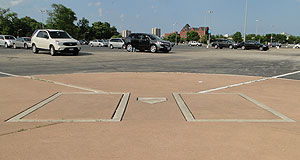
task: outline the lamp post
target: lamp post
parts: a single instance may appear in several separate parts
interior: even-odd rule
[[[208,33],[208,37],[209,35],[208,40],[208,44],[207,48],[209,48],[211,43],[211,16],[209,17],[210,19],[209,28]],[[209,9],[208,14],[212,14],[213,12],[214,11],[210,10]]]
[[[42,14],[42,27],[44,30],[44,18],[43,14],[48,11],[46,10],[40,10],[40,11]]]
[[[244,43],[246,40],[246,35],[247,25],[247,21],[248,7],[248,0],[246,0],[246,5],[245,18],[244,31]]]
[[[177,46],[177,33],[175,29],[174,29],[177,24],[177,23],[176,21],[173,25],[173,30],[175,34],[175,43]]]
[[[258,34],[258,26],[259,20],[256,20],[256,37]]]

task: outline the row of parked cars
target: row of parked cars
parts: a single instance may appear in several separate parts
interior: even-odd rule
[[[270,48],[268,46],[260,43],[256,41],[252,40],[247,41],[239,43],[234,43],[233,41],[225,39],[217,39],[212,43],[212,47],[214,47],[216,49],[228,48],[233,49],[241,48],[242,50],[253,49],[258,49],[262,51],[266,51]]]
[[[130,52],[137,50],[142,51],[149,51],[154,53],[159,51],[162,52],[167,53],[171,50],[174,45],[171,42],[163,40],[159,37],[155,35],[144,33],[133,33],[128,36],[129,37],[123,38],[113,38],[109,40],[100,40],[96,39],[92,41],[88,44],[92,47],[108,47],[112,49],[117,48],[121,48],[125,49]]]

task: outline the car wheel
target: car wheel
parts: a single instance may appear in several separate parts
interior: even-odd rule
[[[241,49],[244,50],[247,48],[244,46],[242,46]]]
[[[27,49],[28,49],[28,45],[26,44],[24,44],[24,48]]]
[[[17,48],[16,44],[13,44],[13,48],[16,49],[17,49]]]
[[[50,52],[51,56],[55,56],[56,54],[56,52],[54,46],[50,46]]]
[[[128,52],[132,52],[132,45],[130,44],[128,44],[126,48]]]
[[[150,50],[152,53],[156,53],[157,51],[157,46],[156,45],[152,45],[150,46]]]
[[[8,44],[6,42],[4,46],[6,48],[8,48]]]
[[[262,47],[260,47],[259,50],[262,51],[265,49]]]
[[[125,49],[126,47],[124,43],[122,46],[122,49]]]
[[[35,45],[34,43],[32,46],[32,50],[34,54],[35,52],[35,54],[39,52],[39,51]]]
[[[114,49],[114,46],[112,45],[109,46],[111,47],[109,48]]]
[[[228,47],[231,49],[233,49],[233,46],[231,45]]]

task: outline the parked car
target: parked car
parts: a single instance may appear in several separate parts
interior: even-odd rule
[[[187,44],[190,46],[202,46],[202,43],[195,41],[191,41]]]
[[[116,48],[125,48],[125,40],[121,38],[113,38],[109,40],[109,44],[108,45],[111,49]]]
[[[150,51],[153,53],[160,51],[167,53],[172,50],[171,42],[163,40],[159,37],[155,35],[144,33],[133,33],[126,37],[126,38],[125,42],[127,51],[129,51],[129,52],[135,49],[137,49],[141,51],[149,50]]]
[[[296,49],[300,48],[300,44],[297,44],[292,47],[294,48],[298,48]]]
[[[14,42],[16,39],[14,36],[10,35],[0,35],[0,46],[4,46],[5,48],[12,47],[14,43]]]
[[[13,48],[16,48],[14,49],[19,48],[24,48],[26,49],[31,48],[31,38],[29,37],[20,37],[22,38],[18,38],[14,41],[13,46]]]
[[[242,42],[238,44],[238,48],[240,48],[244,50],[249,49],[258,49],[262,51],[266,51],[270,48],[266,45],[264,45],[256,41],[245,41],[247,42]]]
[[[215,47],[213,48],[217,49],[220,48],[218,49],[226,48],[235,49],[237,48],[237,44],[230,40],[224,39],[218,39],[214,41],[213,40],[212,47]]]
[[[96,46],[97,47],[107,47],[108,45],[108,41],[103,39],[99,40],[100,39],[96,39],[92,41],[90,41],[89,45],[92,47]]]
[[[281,47],[281,43],[274,42],[270,43],[269,41],[268,46],[271,47]]]
[[[82,45],[88,45],[88,42],[85,40],[79,40],[79,43]]]
[[[32,45],[32,49],[34,53],[38,53],[40,49],[41,50],[50,50],[50,55],[55,56],[58,52],[63,53],[73,53],[73,55],[78,55],[81,48],[79,41],[78,41],[74,39],[66,32],[62,30],[55,30],[44,29],[40,30],[37,30],[33,33],[31,41]]]

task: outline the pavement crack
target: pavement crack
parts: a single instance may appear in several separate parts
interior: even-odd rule
[[[13,134],[23,132],[32,130],[37,129],[43,128],[56,125],[59,124],[65,123],[63,122],[55,122],[57,123],[53,123],[44,125],[38,125],[34,127],[23,129],[25,128],[19,129],[19,130],[6,133],[0,134],[0,137]]]

